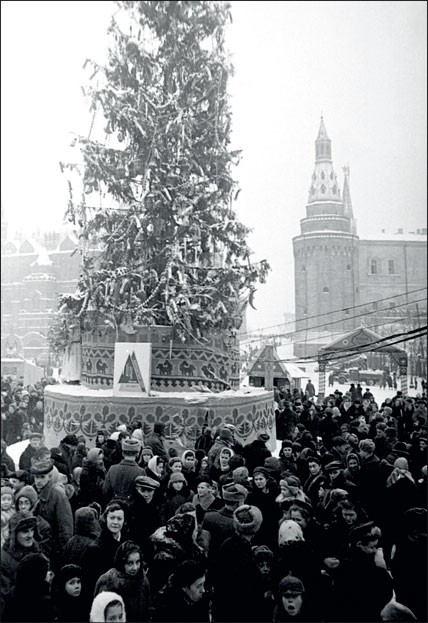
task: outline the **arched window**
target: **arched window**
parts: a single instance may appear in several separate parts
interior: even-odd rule
[[[323,289],[323,293],[327,293],[329,292],[329,288],[328,287],[324,287]]]
[[[395,274],[395,264],[394,260],[388,260],[388,274]]]
[[[375,275],[373,274],[378,274],[378,262],[376,258],[372,258],[370,261],[370,274]]]

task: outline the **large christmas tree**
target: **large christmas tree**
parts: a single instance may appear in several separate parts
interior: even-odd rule
[[[67,164],[65,169],[81,171],[82,197],[77,202],[75,188],[70,183],[70,199],[67,216],[78,228],[82,258],[82,272],[76,295],[63,295],[54,342],[66,335],[67,325],[77,317],[88,326],[96,320],[124,327],[149,324],[170,325],[181,340],[200,339],[214,331],[236,331],[245,305],[252,300],[257,282],[263,282],[269,269],[266,260],[252,264],[246,238],[249,230],[237,220],[232,204],[238,190],[231,171],[239,159],[239,152],[230,149],[231,114],[228,102],[227,82],[233,72],[225,50],[225,25],[231,19],[229,3],[206,1],[130,1],[117,2],[118,9],[109,28],[113,41],[105,67],[88,60],[93,76],[89,93],[94,114],[105,118],[105,138],[101,141],[79,136],[78,143],[83,159],[83,167]]]

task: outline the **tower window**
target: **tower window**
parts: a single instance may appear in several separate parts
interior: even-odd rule
[[[390,308],[395,308],[395,306],[396,306],[394,302],[390,302],[389,305]]]
[[[378,308],[378,304],[377,302],[373,302],[372,305],[373,310],[377,310]]]
[[[326,188],[324,184],[322,184],[321,188],[321,192],[324,194],[326,190]]]
[[[350,310],[348,309],[345,310],[345,315],[349,316],[350,314]]]
[[[388,263],[388,274],[395,274],[395,264],[394,260],[389,260]]]
[[[346,265],[346,270],[350,271],[351,269],[351,265],[349,264]]]
[[[334,172],[331,172],[330,175],[330,179],[333,180],[333,176],[334,178],[333,173]]]
[[[307,308],[304,308],[303,311],[303,315],[307,315],[308,311]]]
[[[324,293],[328,293],[329,292],[329,288],[328,287],[324,287],[323,290]]]
[[[324,180],[325,178],[325,174],[323,170],[321,173],[321,179]]]
[[[306,267],[303,265],[302,264],[301,271],[301,272],[305,272],[306,271]]]
[[[375,275],[373,274],[378,274],[378,263],[376,259],[372,259],[370,262],[370,274]]]
[[[337,189],[335,184],[332,188],[333,195],[334,194],[336,194]]]

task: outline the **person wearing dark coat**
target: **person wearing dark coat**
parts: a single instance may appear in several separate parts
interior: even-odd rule
[[[214,442],[212,435],[212,428],[206,427],[202,432],[200,436],[196,439],[195,444],[195,450],[203,450],[205,454],[209,454],[208,453]]]
[[[245,464],[251,476],[253,474],[254,468],[265,465],[264,464],[265,459],[272,456],[271,451],[266,447],[266,443],[270,438],[267,433],[261,433],[254,441],[244,446],[243,455],[245,459]]]
[[[52,596],[56,612],[56,616],[55,620],[61,623],[71,623],[79,621],[87,621],[89,617],[89,612],[88,603],[81,598],[82,588],[82,570],[80,566],[73,564],[66,564],[60,569],[58,574],[54,578],[52,586]]]
[[[161,511],[162,523],[165,524],[175,513],[181,505],[192,500],[195,494],[194,492],[189,489],[185,476],[180,472],[173,472],[169,477],[166,495],[166,500],[162,507]]]
[[[140,451],[140,442],[136,439],[131,438],[122,440],[122,449],[124,458],[116,465],[111,466],[106,475],[103,485],[103,493],[106,504],[113,498],[124,500],[128,504],[132,498],[135,487],[135,477],[142,475],[146,475],[146,471],[137,464],[137,458]]]
[[[75,454],[77,445],[78,445],[78,440],[76,434],[67,434],[61,441],[59,446],[60,452],[66,466],[68,476],[70,481],[71,479],[73,467],[73,458]]]
[[[54,447],[50,449],[50,455],[54,465],[59,472],[67,477],[67,482],[71,481],[70,473],[69,472],[67,463],[64,458],[59,447]]]
[[[135,487],[133,496],[130,506],[130,514],[129,531],[131,539],[139,545],[145,558],[148,551],[150,536],[162,525],[160,501],[156,495],[159,490],[160,486],[159,482],[146,476],[138,476],[135,481]]]
[[[281,511],[279,505],[276,500],[280,492],[280,488],[274,480],[270,478],[269,473],[264,467],[256,467],[253,473],[253,491],[250,492],[246,500],[247,504],[256,506],[262,512],[263,522],[253,540],[255,545],[267,545],[272,551],[276,551],[277,547],[277,531],[278,523],[281,517]]]
[[[168,460],[168,455],[164,439],[165,425],[157,422],[154,425],[153,433],[146,438],[145,443],[146,447],[151,447],[154,456],[159,456],[163,458],[165,462]]]
[[[113,567],[99,577],[95,587],[94,596],[104,591],[109,591],[117,593],[123,598],[128,622],[148,621],[151,602],[150,586],[143,567],[144,563],[140,549],[137,544],[130,541],[126,541],[119,546],[116,552]]]
[[[29,436],[29,443],[21,455],[19,459],[19,469],[23,470],[30,471],[31,465],[31,460],[37,451],[43,444],[43,438],[42,434],[36,432],[32,432]]]
[[[10,593],[15,584],[18,565],[25,556],[30,553],[40,553],[40,549],[34,537],[35,530],[37,525],[37,519],[33,516],[25,514],[21,512],[17,512],[11,518],[9,522],[9,536],[1,551],[1,566],[0,581],[1,609],[2,619],[5,605],[5,599]]]
[[[102,448],[92,448],[88,453],[86,457],[83,461],[82,471],[80,475],[80,504],[83,506],[96,502],[102,505],[104,500],[103,491],[103,486],[106,474],[104,463]]]
[[[42,553],[29,553],[19,563],[17,568],[15,585],[10,595],[6,601],[5,611],[2,618],[4,621],[17,622],[33,621],[43,623],[49,622],[54,620],[54,607],[49,592],[49,585],[46,579],[49,567],[49,561]]]
[[[101,528],[95,507],[85,506],[76,510],[74,518],[74,534],[66,544],[63,550],[61,559],[63,564],[67,564],[82,565],[83,556],[88,546],[94,542],[101,533]]]
[[[369,517],[377,520],[380,515],[384,488],[384,483],[381,472],[380,459],[374,454],[375,446],[373,441],[369,439],[363,439],[359,445],[361,464],[360,474],[359,477],[360,481],[358,495],[362,505]]]
[[[122,440],[123,439],[117,440],[111,437],[102,444],[101,448],[103,452],[105,470],[108,471],[111,466],[120,463],[123,457],[120,445]],[[120,433],[119,436],[124,434]]]
[[[262,513],[257,507],[245,504],[238,507],[234,512],[234,524],[235,532],[230,538],[226,539],[221,547],[214,567],[212,580],[214,588],[213,617],[215,621],[230,621],[246,623],[261,621],[264,609],[264,592],[260,580],[258,567],[254,559],[251,544],[263,521]]]
[[[2,439],[1,440],[1,465],[5,465],[7,469],[7,474],[15,472],[15,464],[13,460],[9,455],[7,452],[7,446],[6,442]]]
[[[393,581],[386,568],[377,558],[379,543],[379,531],[371,521],[354,528],[350,534],[350,546],[348,556],[341,564],[340,572],[336,575],[334,587],[332,620],[339,621],[359,622],[366,621],[379,621],[381,610],[391,599],[393,595]]]
[[[41,552],[50,558],[52,551],[52,530],[50,524],[42,517],[37,514],[38,503],[38,496],[36,490],[30,485],[24,485],[20,490],[15,493],[15,506],[16,510],[28,515],[33,515],[36,517],[37,523],[35,530],[35,539],[39,547]]]
[[[83,583],[85,598],[92,598],[95,585],[99,577],[113,566],[116,552],[120,544],[127,540],[126,523],[128,516],[128,509],[123,501],[113,501],[106,508],[101,518],[101,533],[94,541],[87,546],[83,554],[81,566],[83,570]]]
[[[313,622],[321,619],[321,617],[316,617],[314,610],[309,608],[305,592],[305,587],[300,579],[292,575],[288,575],[280,581],[277,593],[277,598],[272,620],[274,623],[297,622],[295,623]]]
[[[153,623],[169,623],[173,621],[177,623],[206,623],[210,622],[209,609],[209,599],[205,590],[206,571],[204,565],[192,560],[186,560],[177,566],[165,587],[160,591],[155,606],[152,619]]]
[[[299,420],[298,416],[291,407],[291,402],[288,400],[284,400],[284,407],[282,411],[277,410],[275,414],[276,420],[276,438],[282,441],[286,439],[291,439],[295,428]]]

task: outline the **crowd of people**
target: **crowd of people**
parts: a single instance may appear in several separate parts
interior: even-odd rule
[[[111,434],[99,429],[94,443],[73,434],[64,435],[57,447],[47,448],[43,435],[43,387],[13,387],[2,379],[1,528],[1,618],[5,621],[27,621],[256,622],[427,621],[427,407],[425,391],[410,397],[399,392],[379,404],[370,389],[351,387],[345,394],[337,390],[319,400],[310,381],[304,390],[275,389],[275,427],[271,434],[262,430],[253,441],[243,444],[233,423],[226,423],[216,432],[205,426],[193,447],[180,454],[167,443],[161,421],[148,434],[139,420],[120,426]],[[29,441],[16,466],[6,449],[9,444],[28,437]],[[278,457],[272,455],[276,442],[280,446]]]

